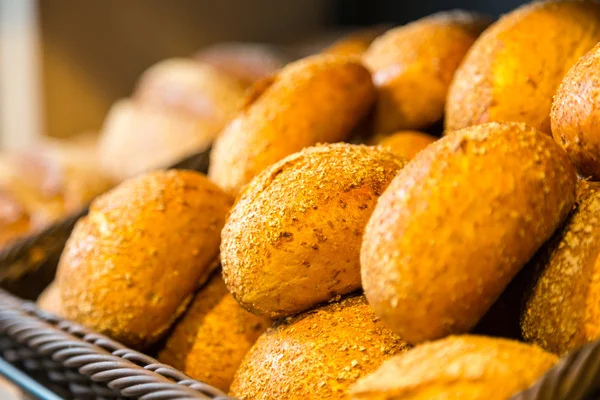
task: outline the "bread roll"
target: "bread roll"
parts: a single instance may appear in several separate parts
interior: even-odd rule
[[[230,214],[222,233],[221,257],[224,279],[235,298],[250,311],[273,318],[279,318],[310,309],[317,304],[360,288],[360,269],[359,254],[363,230],[380,195],[403,165],[403,160],[384,150],[372,147],[339,143],[309,148],[288,157],[259,174],[244,190]]]
[[[134,348],[143,348],[157,340],[184,310],[194,291],[218,263],[219,235],[232,199],[198,172],[170,170],[148,173],[127,181],[94,201],[87,216],[78,221],[60,259],[57,276],[65,316]]]
[[[37,307],[47,312],[49,312],[58,316],[62,315],[62,307],[61,302],[60,291],[56,281],[52,281],[40,295],[37,300]]]
[[[596,128],[600,122],[600,70],[600,45],[596,45],[590,52],[580,59],[577,63],[567,74],[557,92],[552,106],[551,123],[553,137],[566,151],[577,168],[580,174],[586,177],[591,177],[595,180],[600,180],[600,136]]]
[[[350,400],[391,400],[395,399],[428,400],[456,399],[467,400],[505,400],[530,386],[558,361],[557,357],[536,347],[514,341],[481,336],[455,336],[418,346],[404,354],[392,357],[373,373],[357,382],[351,389]]]
[[[597,277],[599,272],[600,238],[600,220],[598,216],[600,209],[600,183],[580,181],[576,208],[562,229],[542,248],[531,262],[531,267],[535,270],[531,286],[526,295],[521,320],[522,332],[525,339],[533,342],[545,349],[560,355],[600,337],[600,312],[598,307],[600,296]]]
[[[600,40],[600,4],[594,1],[551,0],[531,2],[507,14],[485,31],[475,43],[456,72],[446,101],[446,130],[450,131],[491,121],[515,121],[524,122],[550,135],[550,113],[552,98],[565,74],[576,62]]]
[[[271,324],[270,320],[256,316],[243,309],[229,293],[219,272],[214,274],[205,287],[198,292],[184,316],[178,323],[158,356],[159,360],[182,371],[191,377],[227,392],[239,365],[256,340]]]
[[[350,385],[360,378],[373,371],[386,359],[393,355],[407,350],[408,346],[377,319],[363,296],[353,296],[317,309],[284,320],[276,327],[269,330],[260,337],[243,361],[236,375],[229,394],[242,400],[344,399]]]
[[[363,56],[364,63],[373,72],[373,80],[378,90],[378,95],[375,119],[375,131],[387,133],[399,130],[424,128],[442,118],[447,91],[455,71],[468,50],[479,34],[490,23],[488,18],[478,14],[455,10],[454,11],[438,13],[403,26],[392,29],[375,40]]]
[[[415,157],[418,153],[429,145],[437,140],[437,138],[422,132],[416,131],[399,131],[390,135],[382,135],[375,137],[374,144],[378,144],[397,155],[405,159],[409,160]]]
[[[323,50],[324,53],[338,55],[360,57],[367,50],[370,45],[376,38],[384,33],[389,27],[384,25],[374,26],[359,30],[339,39]]]
[[[491,306],[512,279],[567,216],[574,202],[576,173],[567,156],[550,137],[522,123],[489,123],[455,132],[426,148],[399,173],[381,197],[366,228],[361,251],[361,274],[365,293],[376,314],[409,343],[416,343],[470,330]]]
[[[353,127],[367,114],[374,100],[374,90],[369,72],[357,61],[346,57],[319,55],[300,60],[287,66],[274,78],[267,82],[260,82],[249,95],[246,108],[220,135],[213,148],[209,173],[210,178],[228,192],[236,194],[255,176],[265,168],[291,154],[321,142],[337,142],[347,137]]]

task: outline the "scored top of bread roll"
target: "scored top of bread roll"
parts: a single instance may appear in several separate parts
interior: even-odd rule
[[[450,337],[418,346],[401,355],[395,356],[385,362],[375,372],[360,380],[351,388],[350,400],[392,400],[396,399],[427,400],[457,399],[466,400],[505,400],[532,384],[558,361],[557,357],[537,347],[514,341],[489,337],[465,335]]]

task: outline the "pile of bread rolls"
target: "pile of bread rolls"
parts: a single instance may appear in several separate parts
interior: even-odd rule
[[[377,30],[357,33],[318,54],[293,62],[254,83],[237,106],[238,90],[210,92],[232,107],[220,117],[205,114],[210,104],[196,97],[200,85],[217,85],[218,70],[213,65],[204,80],[187,80],[187,68],[209,68],[171,61],[147,71],[133,99],[123,106],[131,124],[148,124],[159,131],[159,118],[185,137],[183,122],[205,126],[205,142],[215,139],[208,176],[190,171],[160,170],[135,176],[94,201],[89,214],[78,222],[61,257],[56,280],[40,300],[41,306],[140,350],[159,347],[157,358],[240,399],[506,399],[535,383],[565,353],[599,337],[600,182],[600,138],[595,129],[600,119],[600,24],[600,4],[594,1],[555,0],[527,4],[492,23],[484,16],[462,11],[440,13],[382,33]],[[510,316],[521,328],[523,337],[510,339],[472,333],[482,318],[495,321],[494,305],[516,276],[524,282],[508,292],[518,309]],[[446,129],[441,140],[425,132],[443,118]],[[236,58],[217,53],[202,56],[218,66]],[[163,91],[164,80],[175,84],[172,96]],[[367,138],[364,144],[350,144],[357,133]]]

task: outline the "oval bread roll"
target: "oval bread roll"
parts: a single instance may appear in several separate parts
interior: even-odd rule
[[[339,55],[360,57],[368,48],[375,39],[386,31],[389,27],[382,25],[378,26],[374,26],[359,30],[339,39],[323,50],[323,53]]]
[[[309,148],[288,157],[259,174],[244,190],[230,214],[222,233],[221,257],[224,279],[235,298],[250,311],[273,318],[278,318],[307,310],[320,303],[360,288],[360,267],[359,256],[363,230],[380,195],[404,164],[403,160],[384,150],[372,147],[339,143]]]
[[[270,320],[254,315],[243,309],[229,293],[219,272],[213,275],[207,284],[196,295],[182,319],[178,323],[159,355],[159,360],[182,371],[191,377],[227,392],[239,365],[256,340],[271,324]]]
[[[537,347],[509,340],[480,336],[451,336],[451,337],[417,346],[404,354],[395,356],[385,362],[375,372],[359,381],[351,388],[350,400],[393,400],[397,399],[426,400],[458,399],[465,400],[505,400],[530,386],[558,361],[557,357]]]
[[[530,289],[526,293],[521,319],[522,333],[525,339],[533,342],[547,350],[561,355],[599,337],[600,333],[600,288],[598,278],[600,271],[600,183],[580,181],[576,208],[562,229],[542,248],[531,262],[534,274]]]
[[[347,137],[351,130],[368,112],[374,100],[374,90],[369,72],[356,60],[347,57],[324,55],[319,55],[304,59],[288,65],[269,82],[259,82],[250,95],[245,110],[221,133],[212,150],[209,177],[228,192],[236,194],[255,176],[265,168],[289,155],[321,142],[337,142]]]
[[[39,308],[45,311],[49,312],[58,316],[62,316],[62,308],[60,291],[57,282],[53,280],[39,296],[36,303]]]
[[[491,121],[515,121],[524,122],[550,135],[550,113],[552,98],[564,76],[574,64],[600,40],[600,4],[595,1],[552,0],[531,2],[507,14],[485,31],[475,43],[456,72],[448,94],[445,123],[447,132]]]
[[[206,278],[216,265],[218,258],[219,235],[232,199],[202,175],[196,172],[171,170],[145,174],[125,182],[92,202],[89,214],[77,223],[67,243],[60,260],[57,275],[64,315],[71,319],[133,347],[143,348],[157,340],[162,334],[184,310],[194,291]]]
[[[455,10],[448,12],[441,12],[388,31],[373,42],[363,56],[364,63],[373,72],[373,80],[378,90],[378,96],[375,117],[375,131],[389,133],[398,130],[423,128],[442,118],[447,91],[457,67],[479,34],[490,22],[488,18],[478,14]]]
[[[354,296],[284,320],[276,327],[269,330],[260,337],[243,361],[236,375],[229,394],[242,400],[344,399],[349,386],[358,379],[373,371],[386,359],[393,355],[407,350],[408,346],[377,319],[363,296]]]
[[[362,283],[367,297],[376,314],[409,343],[416,343],[470,330],[491,306],[512,279],[567,216],[574,202],[576,173],[567,156],[550,137],[521,123],[490,123],[454,132],[425,149],[400,172],[381,197],[366,228],[361,251]]]
[[[416,131],[400,131],[390,135],[380,136],[375,138],[375,143],[403,158],[409,160],[415,157],[418,153],[429,145],[437,140],[437,138],[422,132]]]
[[[551,123],[553,137],[566,151],[577,168],[580,174],[586,177],[591,177],[595,180],[600,180],[600,136],[597,129],[600,119],[600,70],[600,45],[596,45],[590,52],[580,59],[577,63],[567,74],[557,92],[552,106]]]

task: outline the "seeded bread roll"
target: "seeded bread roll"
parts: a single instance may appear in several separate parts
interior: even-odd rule
[[[366,115],[374,101],[374,90],[369,72],[356,60],[341,56],[319,55],[300,60],[285,67],[273,79],[257,83],[250,94],[244,111],[221,133],[212,150],[209,177],[228,192],[236,194],[255,176],[265,168],[289,155],[321,142],[336,142],[345,139],[356,124]]]
[[[576,173],[566,154],[550,137],[522,123],[489,123],[454,132],[426,148],[399,173],[379,200],[365,231],[361,252],[362,283],[367,297],[376,314],[409,343],[416,343],[470,330],[485,313],[523,266],[559,226],[571,210],[575,196]]]
[[[600,4],[590,0],[577,1],[567,0],[552,1],[534,1],[507,14],[485,31],[475,43],[456,72],[448,94],[445,123],[447,132],[491,121],[514,121],[523,122],[550,135],[550,112],[552,99],[562,79],[572,66],[600,40]]]
[[[200,173],[172,170],[148,173],[127,181],[94,201],[87,216],[78,221],[60,259],[57,275],[64,315],[69,318],[135,348],[143,348],[156,341],[184,310],[194,291],[217,265],[218,257],[219,235],[232,200]]]
[[[283,320],[279,325],[263,334],[246,356],[236,374],[230,393],[234,397],[243,400],[343,399],[350,385],[360,378],[373,371],[386,359],[395,354],[406,351],[408,347],[402,340],[388,329],[374,316],[370,307],[363,296],[353,296],[317,309]]]
[[[176,326],[159,355],[159,360],[182,371],[191,377],[227,392],[237,369],[243,358],[258,338],[271,324],[270,320],[256,316],[243,309],[229,293],[222,279],[220,272],[214,274],[205,287],[198,292],[182,319]]]
[[[395,154],[405,159],[409,160],[415,157],[418,153],[429,145],[437,140],[437,138],[422,132],[416,131],[399,131],[390,135],[380,135],[375,137],[374,144],[380,145]]]
[[[37,300],[37,306],[41,309],[45,311],[49,312],[58,316],[62,315],[62,308],[60,295],[60,291],[56,281],[52,281],[40,295]]]
[[[595,180],[600,180],[600,136],[596,128],[600,122],[600,81],[600,45],[596,45],[590,52],[580,59],[577,63],[567,74],[557,92],[552,106],[551,123],[553,137],[567,152],[581,175],[585,177],[591,177]]]
[[[458,399],[465,400],[505,400],[530,386],[558,361],[557,357],[537,347],[509,340],[480,336],[455,336],[418,346],[404,354],[392,357],[373,373],[357,382],[352,388],[349,398],[353,400],[393,400],[397,399],[426,400]]]
[[[380,195],[403,165],[403,160],[382,149],[365,146],[340,143],[309,148],[288,157],[264,171],[247,186],[232,210],[222,233],[221,257],[224,279],[235,298],[248,310],[274,319],[307,310],[320,303],[361,288],[359,256],[363,230]]]
[[[527,292],[521,317],[521,325],[524,338],[539,345],[545,349],[560,355],[600,337],[600,288],[598,284],[600,244],[600,183],[580,181],[576,208],[563,228],[545,245],[531,262],[535,272],[530,288]]]
[[[375,117],[375,128],[377,132],[389,133],[397,130],[422,128],[442,119],[447,92],[455,70],[481,31],[486,27],[490,20],[483,15],[456,10],[438,13],[403,26],[390,30],[375,40],[364,54],[363,61],[373,74],[373,80],[378,90],[378,96]]]

